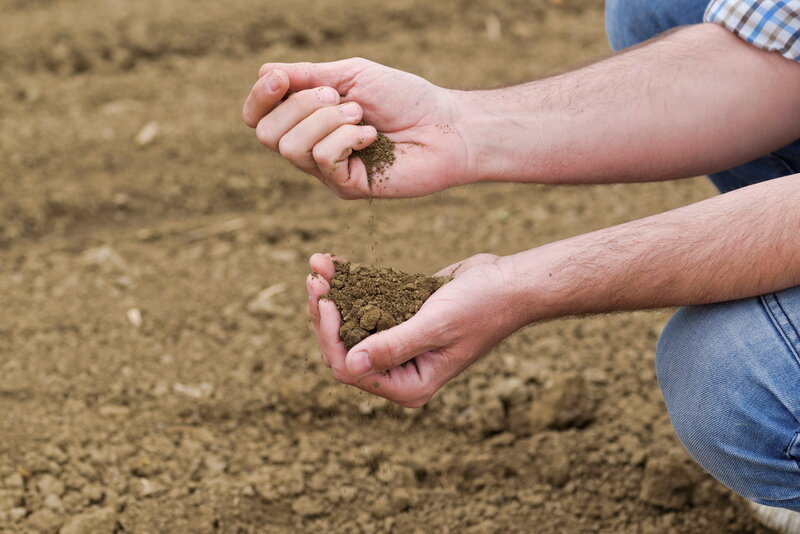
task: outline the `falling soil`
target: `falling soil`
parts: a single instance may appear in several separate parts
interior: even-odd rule
[[[409,274],[391,269],[337,261],[335,265],[335,274],[331,281],[330,299],[335,303],[341,314],[343,323],[340,329],[340,336],[348,350],[370,335],[385,330],[411,318],[431,295],[451,279],[447,277],[433,277]]]
[[[385,172],[395,161],[395,143],[382,133],[378,133],[376,140],[369,146],[362,150],[353,152],[355,155],[361,158],[365,165],[367,172],[368,183],[371,189],[375,180],[381,179]]]

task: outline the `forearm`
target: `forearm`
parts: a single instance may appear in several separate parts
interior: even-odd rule
[[[751,186],[688,206],[647,218],[576,237],[501,259],[500,263],[510,303],[515,306],[525,323],[561,316],[719,302],[763,294],[800,284],[800,178],[799,174]]]
[[[800,98],[796,95],[800,80],[800,65],[772,53],[762,52],[713,24],[704,24],[686,28],[584,68],[554,77],[504,89],[458,93],[460,131],[469,149],[469,166],[476,179],[554,183],[595,183],[649,181],[687,177],[723,170],[756,158],[800,138]]]

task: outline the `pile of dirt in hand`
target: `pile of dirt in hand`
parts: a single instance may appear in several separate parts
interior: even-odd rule
[[[395,161],[395,143],[382,133],[378,133],[376,140],[371,145],[364,149],[353,152],[357,157],[361,158],[365,165],[367,173],[368,183],[371,188],[375,180],[381,178],[385,172]]]
[[[450,277],[433,277],[409,274],[388,268],[383,268],[342,261],[335,261],[335,273],[331,281],[331,288],[328,298],[335,303],[342,316],[340,336],[348,350],[370,335],[392,327],[412,317],[429,297],[444,284],[450,281]]]

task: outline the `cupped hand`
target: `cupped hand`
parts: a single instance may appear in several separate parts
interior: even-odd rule
[[[438,275],[452,275],[453,279],[432,295],[413,318],[394,327],[368,337],[347,352],[339,335],[341,317],[334,303],[323,298],[330,288],[329,282],[334,274],[333,256],[316,254],[309,260],[313,272],[307,279],[310,315],[323,358],[338,381],[386,398],[404,407],[421,407],[447,382],[462,372],[499,342],[525,324],[524,315],[516,305],[508,290],[513,284],[509,284],[496,256],[485,254],[475,256],[440,271]]]
[[[246,124],[256,129],[256,136],[262,144],[278,152],[300,169],[318,178],[341,198],[392,197],[413,197],[425,195],[448,187],[469,182],[468,151],[455,125],[458,108],[457,93],[434,85],[420,77],[360,58],[326,63],[267,63],[260,68],[259,77],[244,104],[243,117]],[[370,187],[364,163],[353,152],[367,147],[376,139],[378,130],[395,143],[395,160]]]

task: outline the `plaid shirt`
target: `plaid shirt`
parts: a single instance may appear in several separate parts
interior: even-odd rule
[[[785,57],[800,62],[800,0],[712,0],[705,11],[704,21],[719,24],[750,44],[765,50],[779,53]]]

